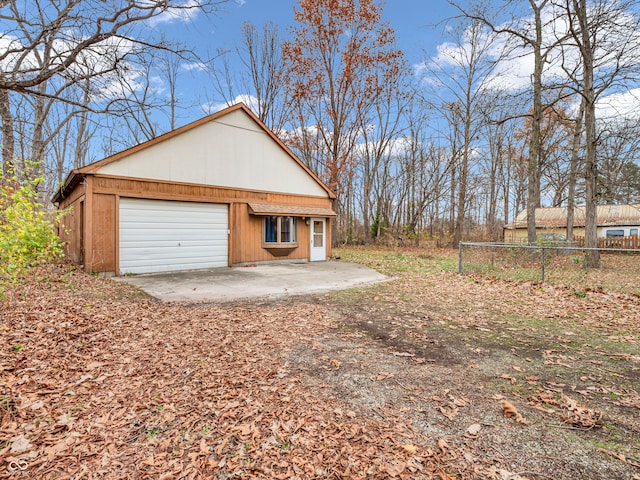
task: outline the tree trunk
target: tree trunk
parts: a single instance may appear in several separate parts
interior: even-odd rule
[[[33,122],[33,134],[30,159],[34,166],[35,170],[30,173],[32,179],[41,178],[45,176],[45,152],[44,127],[46,116],[46,104],[44,96],[39,95],[35,97],[35,102]],[[45,181],[40,181],[37,186],[38,194],[38,203],[45,204]],[[46,93],[47,86],[46,82],[39,84],[38,89],[39,93]]]
[[[582,129],[583,125],[582,122],[584,114],[585,102],[583,97],[581,102],[578,116],[575,123],[572,147],[572,153],[570,163],[568,183],[567,220],[567,232],[566,237],[568,242],[573,242],[574,238],[574,234],[573,230],[574,226],[575,204],[575,192],[577,180],[577,168],[579,157],[579,152],[581,144]]]
[[[2,167],[1,171],[5,179],[11,174],[14,168],[14,123],[10,105],[9,91],[5,89],[0,89],[0,119],[2,122],[2,137],[3,141],[2,150]]]
[[[531,137],[529,146],[528,167],[527,165],[528,179],[527,220],[527,237],[529,243],[535,243],[537,238],[535,216],[536,208],[540,207],[539,157],[541,137],[542,99],[542,73],[544,64],[544,60],[542,54],[542,29],[541,8],[547,2],[543,2],[539,8],[533,0],[530,0],[535,19],[536,39],[533,43],[534,59],[533,88],[533,112]]]
[[[457,212],[454,235],[454,248],[462,241],[463,233],[466,205],[468,172],[469,150],[469,136],[470,126],[467,120],[465,127],[465,143],[464,148],[458,188],[458,201]]]
[[[453,164],[451,175],[450,200],[449,211],[449,229],[448,227],[449,234],[453,234],[455,226],[455,218],[456,202],[455,198],[456,192],[456,171],[457,165]],[[455,152],[452,154],[455,156]],[[455,163],[455,157],[454,161]]]
[[[596,124],[594,80],[594,54],[590,36],[586,0],[573,0],[574,7],[580,27],[581,35],[580,49],[582,58],[584,89],[582,93],[585,104],[584,120],[585,132],[585,188],[586,192],[585,223],[585,247],[590,248],[597,248],[597,191]],[[600,264],[600,256],[598,251],[590,251],[585,256],[584,267],[589,268],[598,268]]]

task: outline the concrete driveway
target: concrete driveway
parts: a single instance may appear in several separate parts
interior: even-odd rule
[[[274,298],[292,295],[312,294],[344,289],[384,281],[387,277],[363,265],[334,261],[323,262],[278,264],[270,264],[251,266],[140,275],[134,276],[115,277],[114,280],[134,285],[153,297],[165,302],[226,302],[259,298]]]

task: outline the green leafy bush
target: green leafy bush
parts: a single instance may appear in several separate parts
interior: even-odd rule
[[[51,213],[46,211],[45,207],[37,201],[37,186],[40,179],[21,181],[15,176],[4,178],[0,172],[0,297],[5,297],[8,289],[15,285],[21,277],[31,269],[41,263],[61,258],[63,252],[62,243],[56,233],[55,225],[60,219],[64,212]]]

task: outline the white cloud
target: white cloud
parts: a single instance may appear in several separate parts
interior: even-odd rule
[[[384,155],[394,157],[398,157],[410,152],[415,143],[415,142],[410,136],[401,136],[392,139],[384,146]],[[368,149],[371,152],[378,150],[380,146],[380,141],[375,140],[368,143],[369,144],[361,143],[357,144],[355,148],[355,153],[358,155],[366,155]]]
[[[612,94],[601,98],[596,105],[596,119],[625,119],[632,118],[637,119],[640,115],[640,88],[635,88],[630,91]]]
[[[520,44],[517,48],[513,49],[508,56],[500,61],[489,78],[488,86],[515,91],[531,88],[531,78],[534,68],[534,56],[531,47]],[[635,42],[640,44],[640,33],[634,29],[634,19],[628,15],[622,15],[611,22],[608,31],[601,31],[598,44],[600,48],[596,53],[601,73],[621,59],[617,57],[620,46]],[[454,69],[465,63],[465,59],[473,49],[469,39],[471,29],[467,29],[462,36],[461,46],[451,42],[444,42],[438,45],[436,54],[421,64],[414,65],[414,73],[428,83],[434,84],[434,80],[428,78],[428,72],[434,68]],[[566,74],[562,64],[569,70],[579,67],[581,61],[578,49],[566,47],[562,53],[559,48],[552,49],[545,62],[543,73],[543,82],[549,84],[566,80]],[[542,19],[544,44],[543,50],[569,32],[566,18],[549,8],[544,10]],[[492,42],[486,52],[488,60],[499,60],[500,52],[504,49],[507,36],[501,36]],[[529,36],[533,37],[533,16],[519,18],[517,30],[530,32]],[[622,63],[639,62],[635,52],[629,52],[622,59]],[[479,40],[479,45],[487,45],[490,33],[484,33]]]
[[[110,100],[127,96],[133,91],[143,88],[141,80],[143,74],[127,61],[127,55],[134,51],[135,45],[129,40],[122,38],[112,37],[104,41],[81,50],[73,63],[60,74],[64,82],[83,84],[85,78],[91,77],[91,101],[98,101]],[[12,71],[18,76],[28,77],[35,70],[39,70],[42,56],[21,43],[21,40],[8,36],[1,36],[0,41],[0,49],[5,50],[9,49],[16,50],[15,54],[8,56],[1,62],[0,67],[5,71]],[[56,56],[51,58],[48,68],[52,68],[64,62],[73,51],[80,39],[73,41],[69,40],[55,39],[50,46]],[[152,79],[152,87],[156,92],[163,88],[157,81]]]
[[[190,63],[185,63],[181,64],[181,68],[184,70],[189,71],[205,71],[207,70],[207,66],[205,63],[201,62],[192,62]]]
[[[4,52],[13,51],[7,54],[0,64],[3,71],[7,72],[11,71],[16,73],[25,72],[31,69],[35,69],[39,68],[39,63],[33,52],[30,52],[24,55],[28,47],[24,46],[18,38],[8,35],[2,35],[0,38],[0,50]]]
[[[224,109],[230,106],[240,103],[244,103],[249,109],[255,113],[258,111],[258,99],[254,96],[247,94],[243,94],[235,97],[232,101],[226,102],[209,102],[201,105],[202,110],[207,114],[211,114]]]
[[[189,0],[179,5],[169,5],[164,12],[148,20],[151,26],[177,21],[186,22],[194,18],[200,10],[201,4],[200,0]]]
[[[311,143],[315,145],[314,148],[317,150],[322,148],[322,142],[318,140],[321,138],[321,132],[317,125],[310,125],[312,126],[301,127],[297,127],[293,130],[281,129],[273,132],[282,140],[288,144],[299,144],[301,139],[304,138],[311,139]]]

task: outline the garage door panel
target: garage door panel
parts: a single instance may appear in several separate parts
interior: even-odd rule
[[[120,273],[145,273],[228,266],[228,205],[122,198],[120,202]]]
[[[226,259],[226,255],[208,255],[204,257],[197,252],[194,248],[182,248],[178,249],[171,247],[140,246],[136,247],[130,247],[131,254],[137,258],[131,258],[131,261],[139,262],[144,259],[145,260],[154,259],[167,261],[173,259],[201,258],[204,262],[210,259]],[[202,246],[197,246],[196,248],[200,248]]]
[[[130,244],[140,243],[144,244],[161,243],[175,244],[180,243],[183,245],[192,242],[201,242],[210,243],[215,240],[211,239],[211,234],[226,235],[226,230],[217,232],[211,231],[204,233],[200,232],[194,233],[186,231],[179,232],[165,231],[164,232],[157,230],[154,235],[155,238],[164,233],[163,238],[155,240],[149,238],[148,231],[140,231],[127,234],[126,238],[120,240],[121,245],[132,243]]]
[[[159,248],[171,249],[174,253],[178,253],[181,251],[187,251],[194,248],[206,247],[210,245],[217,246],[223,246],[223,242],[216,242],[206,241],[208,239],[184,241],[186,240],[181,240],[178,245],[176,241],[169,240],[163,241],[145,241],[142,239],[138,241],[131,241],[121,242],[121,247],[133,249],[154,249]]]

